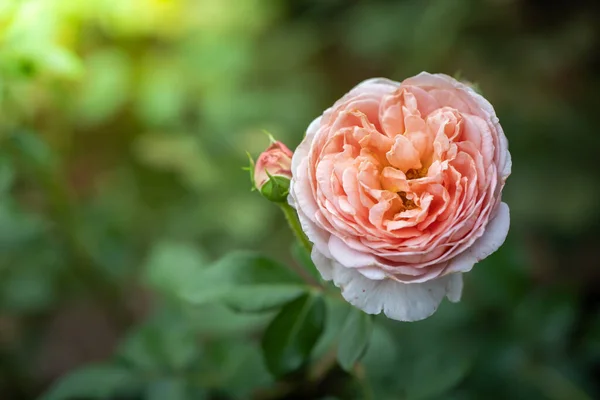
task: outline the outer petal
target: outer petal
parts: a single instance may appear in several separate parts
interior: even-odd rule
[[[302,229],[308,238],[314,245],[319,251],[322,254],[326,257],[331,257],[330,250],[329,252],[328,244],[330,236],[329,232],[322,229],[315,223],[306,216],[300,206],[297,210],[298,217],[302,227]]]
[[[330,236],[328,244],[329,250],[333,259],[348,268],[355,268],[368,267],[377,265],[377,262],[374,256],[354,249],[345,244],[341,239],[335,236]]]
[[[509,209],[507,203],[500,203],[495,216],[491,219],[482,236],[478,239],[464,252],[460,254],[450,261],[448,268],[445,273],[462,272],[469,272],[475,264],[493,253],[504,243],[509,230],[510,220]]]
[[[458,301],[462,287],[462,279],[460,275],[449,275],[433,280],[421,283],[403,284],[390,279],[380,280],[372,280],[367,278],[355,269],[346,268],[334,261],[333,265],[333,280],[335,285],[341,288],[343,297],[351,304],[369,314],[378,314],[382,312],[389,318],[400,321],[416,321],[424,319],[432,315],[437,309],[446,294],[452,301]]]
[[[371,78],[361,82],[351,89],[348,95],[356,95],[360,93],[375,93],[383,95],[392,92],[400,86],[400,82],[393,81],[386,78]]]
[[[317,269],[321,275],[325,280],[330,281],[333,277],[333,261],[322,254],[317,248],[318,247],[313,247],[311,254],[311,258]]]
[[[503,158],[500,163],[499,168],[501,178],[504,182],[511,173],[512,165],[512,160],[511,155],[508,149],[508,141],[500,125],[498,124],[496,125],[499,137],[500,154],[503,154]]]
[[[452,302],[459,302],[461,298],[463,286],[463,280],[462,273],[453,273],[455,274],[448,275],[449,279],[447,287],[447,298]]]

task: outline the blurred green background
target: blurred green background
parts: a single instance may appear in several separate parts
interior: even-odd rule
[[[600,399],[600,135],[597,131],[600,105],[600,3],[592,0],[424,0],[420,1],[300,0],[0,0],[0,399],[35,399],[60,377],[92,362],[75,380],[85,398],[173,400],[198,399],[359,398],[350,377],[333,365],[318,380],[295,376],[290,379],[295,390],[286,392],[266,371],[256,344],[266,320],[262,315],[239,315],[220,305],[183,308],[163,289],[168,279],[186,279],[163,273],[169,269],[192,269],[237,248],[257,249],[289,263],[292,238],[279,211],[249,188],[245,150],[256,156],[268,145],[263,128],[294,149],[309,122],[359,81],[376,75],[400,80],[424,70],[460,76],[475,83],[494,105],[509,140],[514,166],[503,197],[511,208],[511,232],[503,248],[466,275],[463,301],[455,306],[445,302],[435,316],[423,322],[404,324],[378,318],[371,344],[363,362],[375,399]],[[108,389],[118,381],[127,381],[129,390],[113,396]],[[331,313],[327,333],[335,341],[335,313]]]

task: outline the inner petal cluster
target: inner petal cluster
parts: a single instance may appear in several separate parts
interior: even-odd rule
[[[442,273],[447,265],[443,263],[480,236],[494,203],[492,199],[497,180],[486,178],[498,176],[492,160],[495,146],[485,116],[471,114],[469,104],[459,98],[451,98],[443,91],[404,85],[388,93],[359,94],[341,100],[324,114],[309,156],[312,188],[318,209],[313,218],[321,228],[335,234],[351,249],[374,256],[377,265],[389,276],[407,282]]]

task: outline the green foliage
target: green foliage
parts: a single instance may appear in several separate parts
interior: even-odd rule
[[[164,293],[178,294],[179,290],[186,285],[191,277],[197,274],[205,267],[206,261],[203,255],[193,246],[172,242],[160,242],[155,245],[150,254],[146,269],[146,276],[150,285]]]
[[[188,391],[185,379],[179,378],[170,378],[172,379],[159,380],[148,386],[145,398],[147,400],[162,400],[166,399],[173,400],[181,400],[196,399],[201,400],[205,397],[198,393],[197,393],[192,397]]]
[[[50,173],[56,166],[56,156],[53,151],[35,132],[21,130],[10,137],[10,145],[14,150],[17,156],[21,158],[25,164],[38,171],[42,171],[49,170]]]
[[[347,371],[351,371],[355,364],[364,354],[367,348],[371,338],[372,324],[371,316],[364,313],[356,309],[352,309],[347,316],[340,334],[340,338],[337,353],[337,358],[341,367]]]
[[[113,117],[126,103],[130,90],[132,69],[132,64],[125,52],[117,49],[98,50],[86,60],[86,78],[81,86],[78,100],[75,105],[77,114],[82,121],[87,124],[93,124]]]
[[[124,391],[127,387],[138,383],[138,379],[133,372],[126,368],[109,365],[89,365],[80,369],[74,371],[53,386],[40,400],[70,400],[82,398],[95,399],[105,399]]]
[[[307,288],[299,278],[283,265],[257,254],[244,252],[233,252],[198,274],[188,275],[188,280],[180,289],[178,293],[185,301],[199,305],[205,304],[216,301],[221,301],[237,310],[246,311],[264,311],[283,304],[301,295]]]
[[[194,330],[187,321],[181,318],[175,313],[162,313],[155,316],[145,324],[137,327],[125,337],[117,353],[119,358],[125,363],[141,371],[152,373],[158,373],[163,370],[182,371],[193,364],[199,358],[199,350]],[[162,329],[167,325],[170,329]]]
[[[248,398],[250,394],[258,390],[270,387],[274,382],[264,363],[262,355],[256,344],[250,341],[241,341],[237,338],[229,338],[227,339],[217,339],[207,343],[199,370],[197,372],[197,377],[203,380],[206,387],[214,390],[227,391],[233,398],[240,399]]]
[[[262,347],[267,367],[274,375],[279,377],[297,370],[306,363],[323,330],[326,313],[325,303],[322,297],[307,294],[285,305],[267,328],[262,339]]]
[[[311,358],[313,363],[318,363],[324,359],[328,359],[334,352],[340,338],[342,328],[347,317],[352,308],[338,296],[325,296],[326,318],[323,331],[312,353]]]

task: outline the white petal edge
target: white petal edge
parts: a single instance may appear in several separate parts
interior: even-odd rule
[[[444,297],[448,296],[452,301],[459,301],[462,288],[462,278],[460,274],[452,274],[429,281],[421,283],[404,284],[390,279],[380,280],[372,280],[367,278],[357,270],[346,268],[336,262],[332,263],[334,284],[342,289],[342,297],[351,304],[369,314],[379,314],[383,312],[390,319],[408,322],[423,320],[435,313]]]
[[[458,272],[467,272],[471,270],[476,263],[484,259],[496,251],[504,242],[508,233],[510,225],[510,214],[508,205],[505,203],[500,203],[495,216],[491,219],[482,236],[474,242],[472,246],[451,260],[449,265],[447,271],[451,273]]]
[[[446,297],[452,302],[456,303],[460,301],[462,295],[463,285],[463,280],[462,273],[456,273],[447,275],[449,279],[447,287],[447,292]]]
[[[311,253],[311,258],[318,271],[321,275],[324,280],[329,281],[333,279],[333,261],[325,256],[314,246]]]
[[[400,321],[417,321],[433,315],[446,295],[451,302],[459,302],[462,291],[462,274],[452,274],[426,282],[420,283],[403,284],[390,279],[378,280],[369,279],[356,269],[347,268],[336,262],[326,257],[314,247],[311,255],[314,263],[324,280],[332,280],[336,286],[341,288],[344,299],[354,306],[369,314],[378,314],[382,312],[389,318]]]

